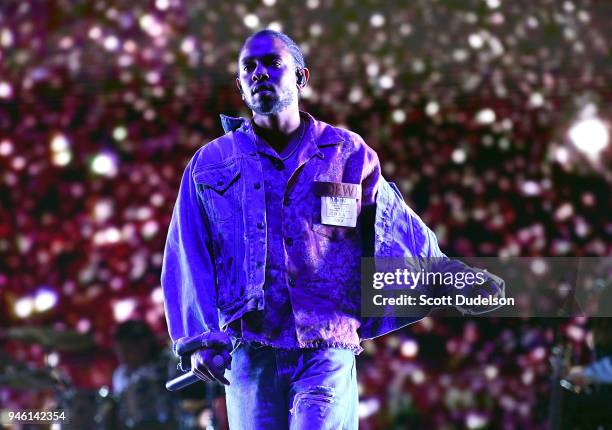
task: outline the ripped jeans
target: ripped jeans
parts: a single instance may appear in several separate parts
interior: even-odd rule
[[[352,430],[358,428],[358,396],[354,353],[348,350],[335,348],[289,350],[277,349],[257,343],[240,343],[232,353],[232,368],[224,374],[231,384],[225,387],[229,425],[232,430],[260,429],[297,430],[341,429]]]

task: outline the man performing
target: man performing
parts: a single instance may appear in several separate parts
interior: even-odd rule
[[[355,429],[358,425],[358,398],[354,356],[362,351],[359,341],[382,335],[420,318],[361,318],[361,257],[444,257],[433,234],[404,202],[396,188],[382,178],[377,154],[355,133],[321,122],[298,108],[298,94],[308,83],[309,73],[298,45],[285,34],[265,29],[247,38],[239,55],[237,85],[243,99],[254,115],[249,119],[222,117],[226,134],[199,149],[184,172],[167,238],[162,274],[167,320],[175,351],[184,370],[190,367],[202,379],[213,379],[225,384],[229,422],[231,429]],[[488,274],[483,294],[503,296],[503,281]]]

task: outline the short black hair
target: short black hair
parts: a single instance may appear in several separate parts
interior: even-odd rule
[[[149,326],[144,321],[138,320],[128,320],[118,325],[114,333],[114,339],[118,342],[128,342],[146,339],[147,340],[155,339],[155,336]]]
[[[285,45],[294,59],[295,64],[297,68],[302,69],[306,67],[303,52],[294,40],[284,33],[269,29],[265,29],[256,32],[247,38],[244,43],[243,47],[251,40],[256,37],[261,36],[267,36],[275,38],[281,40]]]
[[[135,319],[131,319],[119,324],[114,331],[114,341],[118,344],[136,345],[144,348],[141,353],[145,355],[147,362],[152,362],[158,359],[162,351],[162,347],[154,333],[146,322]]]

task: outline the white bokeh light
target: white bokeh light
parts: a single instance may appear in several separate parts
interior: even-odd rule
[[[96,202],[94,206],[93,215],[94,219],[98,222],[103,222],[109,219],[113,215],[114,211],[114,206],[112,200],[108,199],[103,199]]]
[[[493,365],[487,365],[484,370],[485,377],[490,380],[495,379],[498,375],[499,372],[497,367]]]
[[[56,305],[57,301],[57,294],[52,290],[46,288],[38,291],[34,299],[34,307],[36,311],[40,312],[44,312],[52,308]]]
[[[589,156],[596,156],[609,144],[609,133],[605,124],[599,118],[589,118],[580,121],[571,127],[568,134],[570,139],[577,149]]]
[[[363,94],[361,89],[359,87],[355,87],[350,90],[348,98],[351,103],[358,103],[363,98]]]
[[[385,18],[382,14],[378,13],[374,13],[370,18],[370,24],[374,27],[379,27],[383,26],[385,22]]]
[[[467,157],[467,155],[465,149],[461,148],[458,148],[454,149],[451,155],[451,157],[454,163],[459,164],[460,164],[464,163]]]
[[[159,228],[157,222],[153,220],[149,220],[142,225],[141,229],[141,233],[144,238],[149,239],[153,237],[158,232]]]
[[[72,159],[72,154],[68,151],[63,151],[55,153],[52,156],[52,161],[54,165],[60,166],[64,166],[68,164],[69,164]]]
[[[422,369],[416,369],[411,375],[412,382],[417,385],[419,385],[426,381],[426,376]]]
[[[12,87],[8,82],[2,81],[4,82],[0,82],[0,98],[7,98],[11,97],[13,92]]]
[[[13,151],[13,145],[11,141],[4,139],[6,140],[1,141],[0,144],[0,156],[6,156],[10,155]]]
[[[139,24],[142,30],[149,34],[152,37],[157,37],[161,36],[164,32],[164,28],[160,22],[152,15],[148,14],[144,14],[146,15],[141,16],[139,20]]]
[[[58,133],[53,136],[50,142],[50,148],[52,152],[51,160],[54,165],[60,166],[64,166],[68,164],[72,159],[72,154],[70,150],[70,143],[68,139],[64,134]]]
[[[156,287],[151,293],[151,301],[154,303],[158,304],[162,304],[164,301],[163,291],[161,287]]]
[[[495,122],[496,118],[495,112],[491,109],[489,108],[485,108],[487,109],[480,110],[476,115],[475,119],[477,123],[482,124],[491,124]]]
[[[107,36],[104,40],[104,46],[106,50],[110,51],[114,51],[118,49],[119,45],[119,41],[117,37],[112,35],[111,36]]]
[[[572,204],[568,202],[566,202],[562,204],[555,210],[554,216],[557,221],[563,221],[568,219],[572,217],[574,214],[574,208]]]
[[[557,147],[554,151],[554,157],[557,162],[561,164],[566,164],[569,162],[570,158],[570,154],[567,148],[563,147]]]
[[[469,54],[465,49],[457,49],[453,51],[453,57],[456,61],[461,62],[465,61],[468,58]]]
[[[472,34],[468,37],[468,42],[470,46],[474,49],[479,49],[484,45],[484,41],[481,35],[476,33]]]
[[[244,17],[243,21],[245,26],[252,29],[258,27],[260,22],[259,17],[253,14],[249,14]]]
[[[409,339],[402,342],[400,350],[402,356],[407,357],[413,357],[417,355],[419,348],[418,349],[418,344],[415,340],[411,339]]]
[[[369,417],[373,415],[380,410],[380,401],[376,398],[373,397],[368,399],[359,401],[358,412],[360,418],[364,419]]]
[[[438,103],[434,101],[429,101],[425,107],[425,113],[429,116],[435,116],[439,111],[440,107]]]
[[[32,313],[34,309],[34,300],[30,297],[24,297],[19,299],[15,302],[14,309],[16,315],[20,318],[25,318],[29,317]]]
[[[114,303],[113,307],[113,311],[114,317],[117,322],[123,322],[129,319],[132,315],[136,308],[136,300],[132,298],[128,298],[126,299],[120,300]]]
[[[321,35],[323,31],[323,27],[319,24],[317,23],[315,23],[311,25],[309,29],[311,35],[315,37],[317,37]]]
[[[156,8],[162,11],[163,11],[167,10],[170,6],[170,2],[167,0],[156,0],[155,3]]]
[[[539,258],[533,260],[530,267],[532,272],[538,276],[543,275],[548,272],[548,266],[544,260]]]
[[[114,159],[109,154],[102,153],[95,156],[92,162],[91,167],[92,171],[97,174],[105,176],[112,176],[116,175],[117,171],[117,167]]]
[[[47,365],[51,367],[56,367],[59,363],[60,358],[58,353],[56,352],[51,352],[53,353],[48,354],[46,358]]]
[[[121,233],[118,228],[113,226],[99,231],[94,234],[93,239],[94,244],[98,245],[102,245],[113,244],[118,243],[121,239]]]
[[[194,38],[192,37],[187,37],[182,41],[181,46],[181,51],[186,54],[189,54],[195,51],[196,46],[196,42]]]
[[[534,92],[536,93],[531,94],[529,101],[529,106],[534,107],[539,107],[543,106],[544,102],[544,98],[542,94],[538,92]]]
[[[488,421],[487,417],[485,415],[474,412],[471,412],[466,415],[465,422],[467,429],[479,429],[483,428],[487,425]]]
[[[66,151],[69,147],[69,142],[65,135],[61,134],[58,134],[54,135],[50,143],[51,150],[55,152]]]
[[[117,126],[113,131],[113,138],[118,141],[123,141],[127,136],[127,130],[126,128],[122,126]]]
[[[13,45],[14,39],[13,34],[9,29],[5,28],[0,33],[0,43],[3,47],[7,48]]]
[[[525,181],[521,184],[521,190],[524,195],[531,196],[535,196],[539,194],[540,194],[541,188],[539,183],[535,181],[529,180]]]
[[[378,64],[375,62],[371,62],[366,68],[366,72],[370,77],[374,77],[377,75],[378,75],[380,69]]]
[[[282,24],[278,22],[274,21],[275,22],[270,22],[267,27],[268,29],[279,32],[282,32]]]
[[[394,110],[392,114],[392,118],[395,123],[401,123],[405,121],[406,119],[406,115],[404,111],[399,109],[398,110]]]
[[[102,34],[102,32],[100,28],[96,26],[94,26],[89,30],[88,34],[90,38],[96,40],[100,38]]]
[[[378,82],[380,87],[384,89],[389,89],[393,87],[394,83],[394,81],[392,77],[388,75],[383,75],[379,78]]]

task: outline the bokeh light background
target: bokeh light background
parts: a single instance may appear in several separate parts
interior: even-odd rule
[[[171,0],[141,1],[26,0],[1,2],[0,12],[0,326],[45,325],[91,333],[97,345],[95,352],[79,356],[60,354],[54,360],[80,387],[108,386],[114,364],[110,339],[116,323],[134,317],[146,319],[163,339],[167,339],[159,279],[163,245],[182,170],[197,147],[222,134],[218,114],[248,116],[235,87],[236,60],[243,40],[252,32],[265,27],[285,31],[303,47],[312,78],[303,95],[302,108],[323,120],[357,131],[380,155],[384,176],[397,182],[407,201],[436,233],[443,251],[454,256],[608,256],[612,249],[612,152],[609,142],[612,74],[609,29],[612,6],[606,1],[417,0],[410,2],[331,0],[230,2]],[[367,344],[359,360],[362,428],[473,428],[545,428],[553,323],[530,320],[457,320],[428,318],[414,326]],[[578,361],[585,355],[586,321],[578,319],[562,322]],[[42,348],[4,341],[3,348],[25,362],[42,365]],[[4,390],[4,401],[18,401]]]

